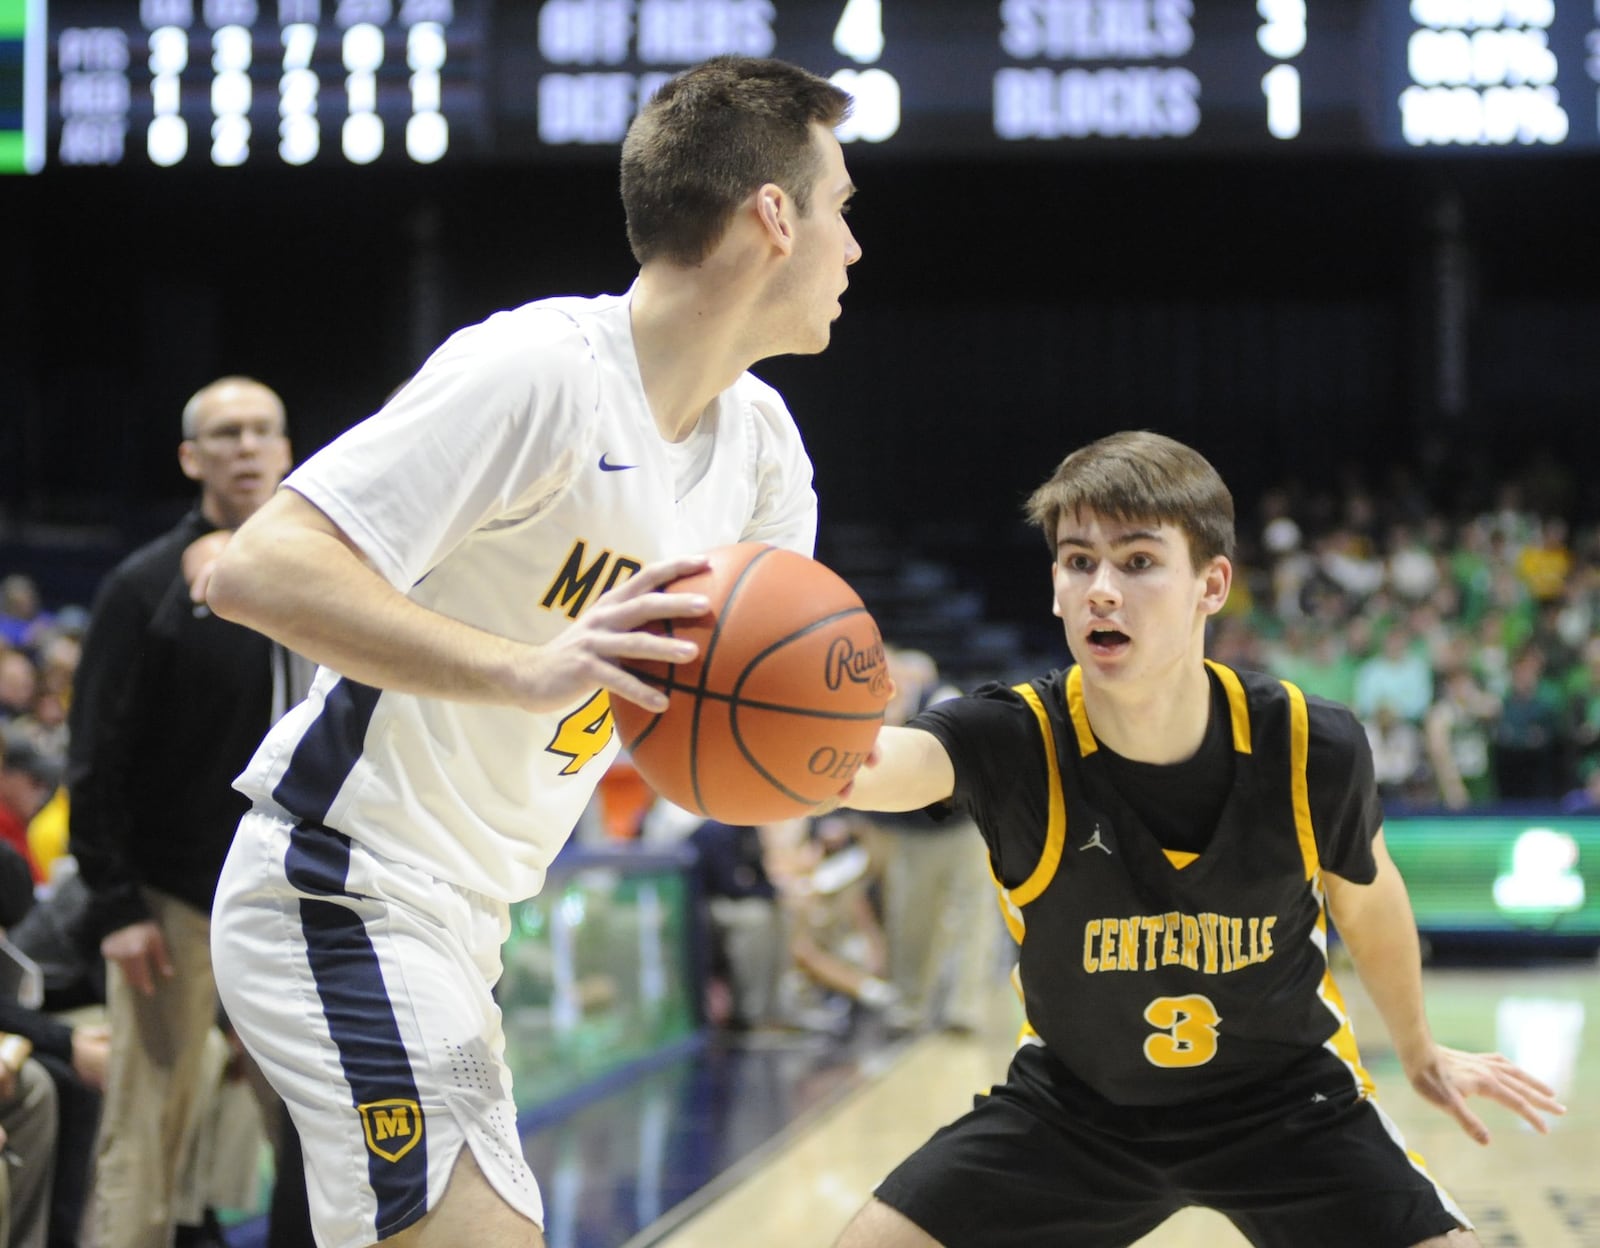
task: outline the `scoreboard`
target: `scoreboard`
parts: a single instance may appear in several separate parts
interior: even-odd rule
[[[1600,147],[1600,0],[0,0],[0,171],[31,172],[64,167],[202,168],[553,161],[613,152],[636,108],[672,73],[720,52],[779,57],[828,76],[857,99],[840,138],[865,149],[918,156],[1068,158],[1081,153],[1448,151],[1532,152]]]

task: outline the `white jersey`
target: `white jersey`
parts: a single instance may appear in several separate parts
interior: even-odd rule
[[[817,523],[811,465],[791,416],[777,392],[747,373],[718,397],[687,441],[674,446],[661,439],[643,392],[626,295],[543,300],[501,313],[453,335],[387,406],[315,455],[285,481],[333,520],[387,580],[419,604],[492,633],[533,643],[549,642],[605,591],[647,563],[743,540],[760,540],[810,555]],[[606,695],[598,690],[548,714],[374,690],[323,668],[306,699],[275,726],[236,785],[263,810],[337,830],[378,852],[463,887],[508,902],[534,895],[618,748]]]

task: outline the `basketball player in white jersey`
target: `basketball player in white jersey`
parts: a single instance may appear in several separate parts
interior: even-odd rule
[[[745,370],[769,355],[822,351],[859,248],[843,216],[853,188],[834,132],[851,100],[830,83],[781,62],[723,57],[681,74],[640,111],[622,147],[622,192],[639,278],[623,296],[548,299],[498,314],[451,337],[389,403],[305,464],[234,538],[211,572],[208,604],[323,663],[309,698],[277,726],[237,784],[253,799],[220,883],[212,940],[228,1017],[292,1110],[302,1137],[319,1246],[543,1245],[541,1193],[521,1154],[494,986],[511,903],[533,895],[616,751],[609,700],[618,696],[659,711],[667,699],[622,670],[624,660],[686,660],[693,644],[636,631],[648,621],[700,615],[706,600],[662,587],[707,565],[694,552],[753,539],[811,554],[816,526],[810,462],[783,399]]]

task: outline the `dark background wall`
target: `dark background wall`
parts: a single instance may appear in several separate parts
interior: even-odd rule
[[[756,370],[785,392],[814,452],[826,526],[872,524],[925,547],[953,521],[1001,550],[1018,541],[1017,503],[1074,445],[1119,427],[1153,427],[1199,445],[1233,483],[1246,515],[1261,489],[1289,477],[1328,489],[1357,472],[1380,485],[1398,467],[1416,474],[1445,506],[1474,506],[1498,480],[1540,456],[1580,468],[1579,514],[1600,515],[1594,464],[1600,461],[1600,253],[1593,223],[1600,162],[1547,156],[1246,163],[1230,160],[917,164],[855,148],[847,153],[861,191],[852,221],[864,249],[827,355],[769,361]],[[556,167],[165,173],[59,171],[0,183],[0,221],[11,250],[0,297],[0,534],[16,561],[45,541],[80,547],[85,570],[160,526],[191,494],[173,462],[180,406],[200,384],[226,371],[257,375],[284,394],[302,457],[374,408],[449,330],[533,297],[623,289],[632,276],[610,160]],[[64,556],[49,564],[67,593],[74,563]]]

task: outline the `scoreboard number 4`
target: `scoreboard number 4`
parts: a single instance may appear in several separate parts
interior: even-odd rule
[[[847,0],[834,32],[833,39],[835,50],[859,64],[872,64],[881,57],[885,44],[882,26],[882,0]]]
[[[901,91],[897,79],[885,70],[876,67],[865,69],[841,69],[830,75],[830,82],[854,97],[852,114],[835,132],[842,143],[862,140],[871,143],[883,142],[898,132],[901,120]],[[874,65],[883,54],[886,44],[881,0],[847,0],[834,30],[833,44],[836,51],[859,65]]]

